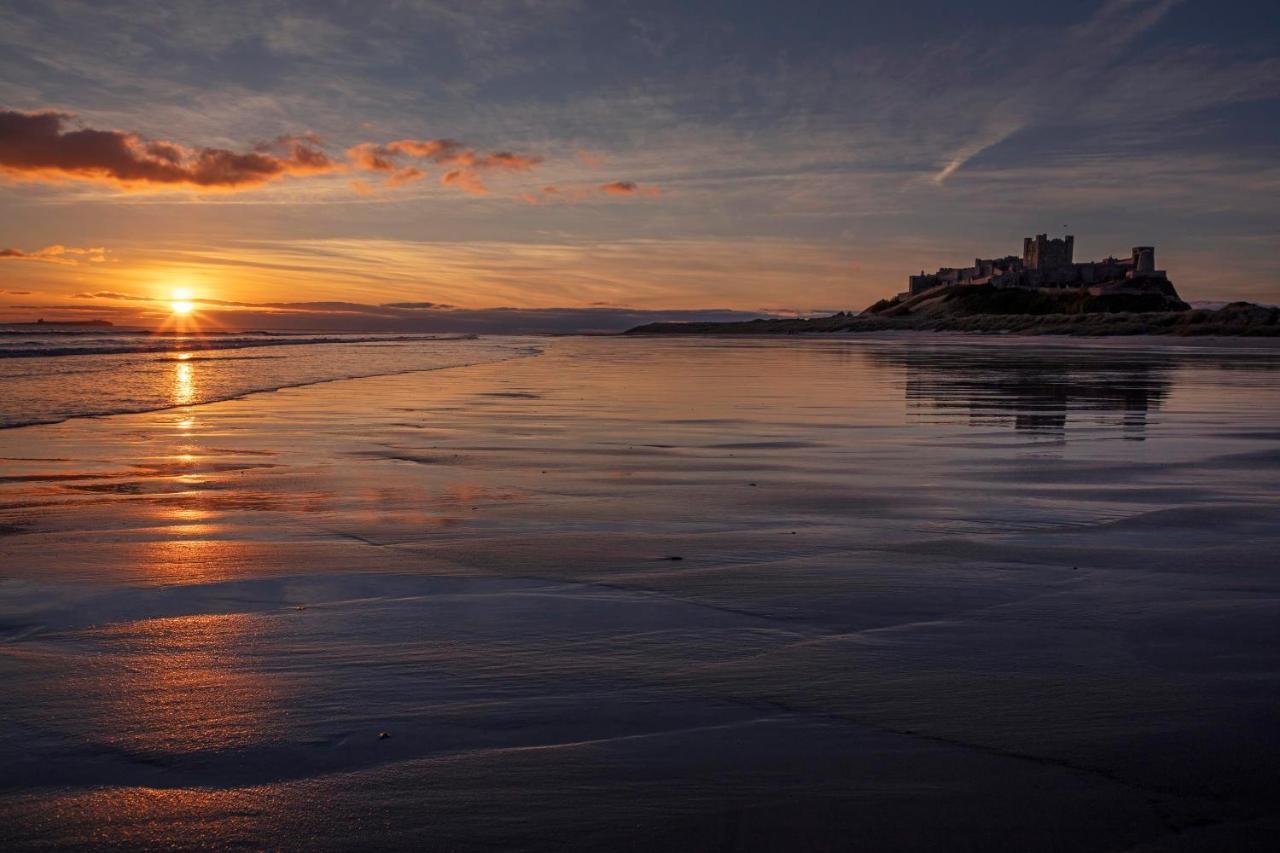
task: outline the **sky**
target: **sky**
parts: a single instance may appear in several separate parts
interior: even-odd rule
[[[0,320],[99,318],[150,325],[163,321],[176,290],[212,325],[230,328],[605,330],[653,317],[718,318],[857,310],[904,288],[907,274],[1019,252],[1026,235],[1074,233],[1077,260],[1127,254],[1132,245],[1155,245],[1158,262],[1188,301],[1280,301],[1280,19],[1272,2],[1205,0],[794,2],[765,1],[403,0],[396,2],[0,2]]]

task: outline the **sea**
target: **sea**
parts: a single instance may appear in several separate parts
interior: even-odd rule
[[[538,350],[533,339],[489,338],[482,341],[474,336],[313,334],[256,332],[209,335],[154,333],[150,331],[64,327],[52,329],[0,325],[0,420],[0,428],[59,421],[71,417],[110,415],[226,400],[246,394],[334,380],[451,367],[530,354]]]

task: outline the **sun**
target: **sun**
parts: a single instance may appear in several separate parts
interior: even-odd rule
[[[173,314],[180,316],[189,316],[193,311],[195,306],[192,300],[192,292],[186,288],[177,288],[172,291],[171,310]]]

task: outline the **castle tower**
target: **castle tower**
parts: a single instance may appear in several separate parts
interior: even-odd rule
[[[1023,258],[1025,267],[1030,270],[1046,271],[1068,266],[1073,263],[1074,235],[1068,235],[1063,239],[1048,239],[1047,235],[1041,234],[1034,237],[1024,238]]]
[[[1133,268],[1135,275],[1147,275],[1155,273],[1154,247],[1148,246],[1141,246],[1139,247],[1133,247],[1132,252]]]

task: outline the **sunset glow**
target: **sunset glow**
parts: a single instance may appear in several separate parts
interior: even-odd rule
[[[371,18],[325,2],[238,14],[239,3],[174,16],[158,29],[131,3],[90,4],[69,16],[46,4],[19,5],[0,15],[0,40],[16,74],[0,100],[0,215],[9,226],[0,245],[0,320],[102,320],[151,328],[194,314],[205,328],[390,331],[619,329],[653,318],[699,319],[859,310],[902,288],[907,273],[970,260],[974,246],[1017,255],[1020,235],[1073,228],[1081,257],[1121,256],[1135,243],[1156,245],[1185,299],[1212,302],[1280,300],[1271,268],[1275,234],[1256,226],[1280,215],[1272,112],[1280,84],[1274,37],[1254,15],[1162,0],[1091,2],[1012,16],[985,2],[963,15],[953,3],[921,13],[870,3],[837,4],[804,16],[756,0],[713,39],[696,4],[640,14],[567,3],[457,3],[394,5]],[[184,282],[217,282],[217,302],[172,296],[156,284],[175,274]],[[974,31],[1011,48],[971,63]],[[155,56],[185,56],[181,68],[156,67]]]

